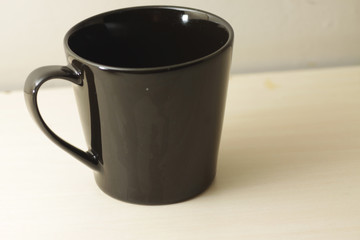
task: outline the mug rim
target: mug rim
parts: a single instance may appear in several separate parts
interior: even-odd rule
[[[73,58],[85,63],[96,67],[102,70],[112,70],[126,72],[156,72],[167,71],[188,66],[202,62],[206,60],[219,54],[232,45],[234,37],[234,32],[231,26],[227,21],[220,17],[214,14],[198,9],[193,8],[185,7],[162,5],[152,5],[148,6],[143,6],[124,8],[114,10],[101,13],[87,18],[76,24],[71,28],[67,32],[64,38],[64,46],[67,53],[73,57]],[[196,12],[206,14],[209,18],[206,20],[216,23],[220,25],[226,29],[229,35],[227,40],[221,47],[207,55],[188,61],[176,64],[167,65],[154,67],[145,67],[141,68],[131,67],[117,67],[99,63],[89,60],[77,54],[70,48],[69,43],[69,37],[77,30],[81,29],[83,25],[94,19],[117,12],[118,13],[125,11],[134,10],[139,10],[142,9],[170,9],[174,10]]]

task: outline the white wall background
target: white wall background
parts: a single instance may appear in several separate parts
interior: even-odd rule
[[[66,64],[62,44],[63,37],[69,28],[83,19],[105,11],[132,6],[145,5],[172,5],[185,6],[203,9],[221,16],[231,23],[235,31],[235,46],[232,73],[265,71],[349,65],[360,64],[360,0],[191,0],[158,1],[142,0],[7,0],[0,0],[0,11],[1,40],[0,49],[0,90],[21,89],[28,73],[38,66],[57,64]]]

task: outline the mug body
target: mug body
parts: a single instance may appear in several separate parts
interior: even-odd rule
[[[86,141],[91,152],[97,156],[100,162],[98,171],[94,172],[97,185],[106,193],[118,199],[129,202],[143,204],[165,204],[178,202],[194,197],[206,189],[214,179],[224,111],[232,51],[233,33],[230,25],[220,18],[207,12],[187,8],[154,6],[124,9],[98,15],[79,23],[68,32],[65,38],[65,47],[68,63],[82,78],[82,84],[73,86]]]

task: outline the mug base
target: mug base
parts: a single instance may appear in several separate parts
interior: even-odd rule
[[[106,187],[106,183],[105,185],[101,178],[102,177],[97,177],[97,175],[95,172],[95,181],[99,188],[106,194],[111,197],[124,202],[141,205],[166,205],[178,203],[186,201],[196,197],[204,192],[210,187],[214,180],[215,176],[212,177],[207,183],[202,185],[201,187],[197,188],[197,191],[193,191],[189,194],[185,196],[179,197],[175,199],[174,198],[168,199],[164,197],[160,200],[156,201],[150,201],[146,199],[129,199],[125,198],[114,191]]]

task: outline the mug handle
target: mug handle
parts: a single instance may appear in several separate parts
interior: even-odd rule
[[[38,106],[37,99],[37,95],[40,88],[42,84],[49,80],[54,79],[63,79],[69,81],[73,83],[81,86],[83,82],[80,74],[75,72],[69,68],[64,66],[44,66],[46,67],[41,67],[31,72],[26,80],[24,88],[25,101],[28,109],[31,115],[37,124],[46,136],[61,148],[80,161],[89,167],[94,170],[99,170],[99,161],[97,155],[90,150],[86,152],[81,150],[65,141],[54,133],[47,125],[44,121],[40,113]]]

